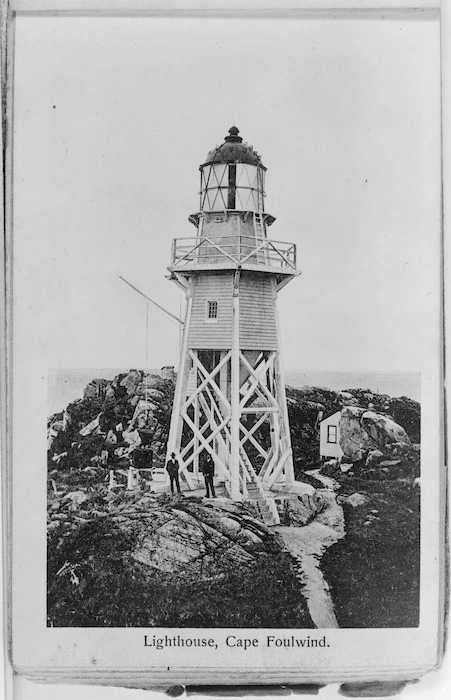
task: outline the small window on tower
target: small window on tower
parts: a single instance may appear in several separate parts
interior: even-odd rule
[[[218,302],[216,301],[208,301],[207,303],[207,307],[206,320],[212,322],[213,322],[217,321],[218,315]]]

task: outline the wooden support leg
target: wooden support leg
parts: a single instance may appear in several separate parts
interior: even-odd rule
[[[231,497],[236,500],[241,499],[240,478],[240,467],[239,452],[240,436],[239,431],[240,417],[240,355],[239,332],[239,272],[237,271],[234,282],[233,301],[233,333],[231,363],[231,424],[230,428],[231,436],[231,459],[230,464],[231,486]]]

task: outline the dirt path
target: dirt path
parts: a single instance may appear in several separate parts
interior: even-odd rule
[[[336,502],[334,480],[316,473],[315,477],[321,479],[326,487],[321,493],[326,501],[326,505],[322,512],[310,523],[302,527],[289,527],[279,526],[272,528],[281,535],[287,548],[297,563],[295,564],[296,576],[300,582],[306,599],[311,618],[317,628],[334,628],[338,627],[328,586],[320,569],[320,560],[325,550],[345,535],[343,512],[341,507]]]

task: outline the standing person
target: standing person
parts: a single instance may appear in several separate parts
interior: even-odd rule
[[[179,463],[174,452],[171,453],[171,458],[167,461],[166,468],[170,478],[170,483],[171,493],[174,494],[174,483],[176,487],[178,494],[181,494],[179,479]]]
[[[210,491],[213,498],[217,498],[216,497],[213,480],[214,474],[214,462],[212,457],[210,453],[207,453],[205,457],[203,468],[203,472],[205,481],[206,493],[206,497],[209,498],[210,496]]]

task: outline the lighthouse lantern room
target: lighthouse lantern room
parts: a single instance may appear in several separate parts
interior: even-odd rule
[[[289,491],[294,483],[294,475],[285,390],[280,354],[280,340],[276,303],[278,293],[296,274],[296,245],[268,239],[267,229],[275,220],[264,208],[266,170],[255,150],[243,141],[236,127],[232,127],[223,144],[213,149],[200,167],[200,209],[188,218],[197,227],[197,235],[191,238],[178,238],[173,241],[170,278],[184,290],[187,302],[181,353],[168,444],[168,454],[175,452],[179,455],[180,471],[189,489],[196,488],[206,453],[210,453],[215,463],[215,473],[224,486],[225,494],[233,499],[265,499],[270,503],[274,492]]]

